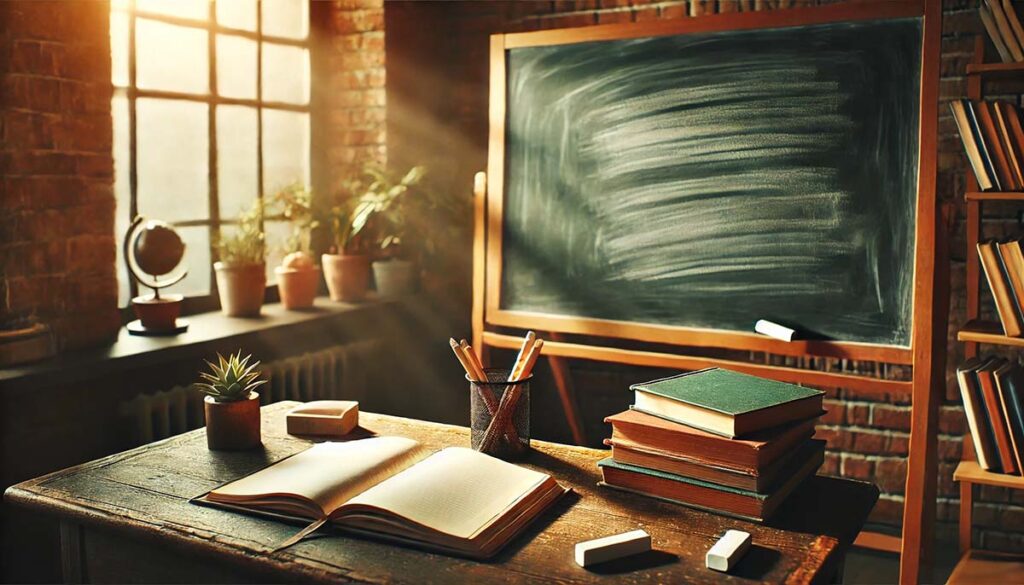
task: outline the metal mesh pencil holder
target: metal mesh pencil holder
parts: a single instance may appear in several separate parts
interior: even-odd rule
[[[520,381],[513,383],[506,382],[511,371],[500,369],[486,369],[487,382],[477,382],[470,379],[471,401],[471,445],[473,449],[493,456],[508,460],[520,457],[528,451],[530,443],[530,385],[531,375]]]

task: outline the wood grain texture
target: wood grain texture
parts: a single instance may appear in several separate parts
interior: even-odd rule
[[[326,534],[273,554],[268,552],[297,528],[269,520],[190,504],[188,500],[222,483],[244,476],[309,446],[309,442],[284,434],[284,413],[297,403],[286,402],[264,407],[264,450],[242,453],[218,453],[207,450],[202,429],[13,486],[4,494],[9,502],[83,526],[87,535],[96,530],[169,552],[193,555],[197,565],[213,564],[222,575],[226,567],[254,578],[293,581],[377,583],[556,581],[566,583],[608,581],[639,583],[769,582],[806,583],[828,579],[837,568],[847,547],[852,543],[877,498],[877,488],[861,482],[819,476],[809,481],[782,506],[770,526],[748,523],[596,487],[599,473],[595,463],[608,452],[534,441],[535,448],[524,465],[549,472],[576,491],[543,516],[491,562],[479,563],[338,534]],[[592,571],[583,570],[572,561],[574,543],[640,527],[652,534],[656,554]],[[367,431],[413,437],[432,448],[468,444],[468,429],[362,412],[361,423]],[[731,575],[712,574],[703,567],[703,554],[728,527],[751,532],[755,548]]]

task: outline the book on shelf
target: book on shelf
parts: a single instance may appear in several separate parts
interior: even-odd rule
[[[612,446],[612,459],[621,463],[665,472],[715,484],[760,493],[767,493],[782,481],[794,460],[804,460],[814,456],[815,443],[805,439],[801,446],[792,448],[781,457],[770,463],[752,470],[740,470],[681,454],[656,450],[621,439],[606,439],[604,444]]]
[[[999,55],[1002,62],[1007,63],[1014,62],[1014,59],[1008,48],[991,11],[985,4],[979,5],[979,16],[982,22],[984,28]]]
[[[1005,335],[1012,337],[1020,337],[1022,332],[1022,319],[1016,297],[1003,264],[998,245],[993,239],[983,242],[978,242],[976,246],[978,251],[982,268],[994,298],[996,307]]]
[[[1002,7],[1015,37],[1022,47],[1024,47],[1024,29],[1013,4],[1012,0],[1002,0]]]
[[[1024,52],[1022,49],[1020,40],[1015,36],[1003,7],[1001,0],[984,0],[988,7],[995,23],[997,30],[1013,60],[1019,62],[1024,60]]]
[[[951,100],[950,106],[968,161],[975,175],[980,190],[987,191],[993,189],[993,184],[982,159],[978,144],[975,139],[975,134],[972,129],[970,119],[967,114],[966,106],[967,100]]]
[[[1008,102],[997,102],[1001,111],[1002,111],[1012,138],[1011,142],[1014,157],[1021,169],[1024,174],[1024,141],[1024,128],[1021,123],[1019,111],[1016,107]]]
[[[764,429],[819,415],[822,410],[823,392],[790,384],[748,375],[720,368],[708,368],[630,386],[634,393],[634,409],[712,433],[731,438],[742,437]]]
[[[689,457],[701,460],[709,464],[751,474],[772,463],[797,446],[814,435],[816,422],[821,412],[812,417],[755,433],[743,439],[732,439],[631,409],[603,419],[612,425],[611,441],[631,444],[650,451],[677,453],[684,450]]]
[[[1000,463],[999,467],[1004,473],[1013,474],[1019,473],[1015,458],[1013,454],[1009,432],[1002,410],[1002,406],[996,386],[994,372],[1006,363],[1002,358],[993,358],[976,370],[984,408],[984,414],[988,420],[992,430],[997,454]]]
[[[619,462],[612,458],[604,459],[597,463],[603,473],[601,485],[669,501],[696,508],[759,522],[769,519],[779,506],[805,479],[814,474],[823,462],[825,442],[811,439],[813,453],[810,457],[793,459],[782,474],[786,479],[769,493],[761,493],[716,484],[685,476]]]
[[[1024,171],[1021,167],[1021,159],[1020,150],[1015,142],[1009,119],[1013,107],[1004,102],[991,102],[992,112],[996,122],[1000,138],[1009,163],[1015,191],[1024,189]]]
[[[454,555],[485,559],[495,554],[552,503],[568,491],[547,474],[520,467],[466,448],[448,448],[432,453],[417,442],[403,437],[379,437],[340,443],[321,443],[250,475],[220,487],[193,501],[198,503],[304,522],[308,527],[281,546],[287,546],[325,522],[349,531]]]
[[[992,188],[998,191],[1002,191],[1003,187],[996,171],[989,146],[985,141],[978,115],[978,107],[970,100],[963,100],[974,139],[977,144],[982,163],[992,183]]]
[[[1009,432],[1012,449],[1017,465],[1017,469],[1024,473],[1024,371],[1019,364],[1008,362],[994,372],[995,380],[1002,409]]]
[[[1011,164],[1008,159],[993,111],[993,104],[986,101],[978,101],[976,107],[984,142],[987,146],[990,153],[995,171],[999,178],[999,182],[1003,189],[1014,191],[1020,189],[1015,183],[1015,178],[1012,174]]]
[[[985,408],[979,385],[977,371],[988,360],[977,357],[972,357],[957,368],[957,379],[960,390],[966,418],[979,465],[986,470],[996,471],[1000,470],[998,458],[995,448],[991,426],[984,414]]]

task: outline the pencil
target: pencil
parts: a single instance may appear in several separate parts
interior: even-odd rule
[[[474,372],[474,370],[459,344],[452,338],[450,338],[450,345],[457,358],[471,380],[478,381]]]
[[[467,358],[473,370],[474,377],[479,381],[484,382],[488,381],[487,376],[479,359],[471,347],[465,339],[463,339],[458,343],[462,351]]]
[[[523,340],[523,342],[515,360],[507,381],[512,382],[518,379],[518,374],[529,352],[533,345],[536,338],[536,335],[532,330],[527,332]]]
[[[540,355],[544,342],[542,339],[537,339],[533,344],[515,380],[516,381],[520,381],[530,375]]]

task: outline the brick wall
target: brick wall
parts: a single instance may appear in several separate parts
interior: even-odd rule
[[[487,167],[488,34],[647,20],[685,18],[705,13],[778,9],[826,2],[792,0],[676,1],[620,0],[573,0],[564,1],[431,3],[397,2],[387,4],[389,120],[398,120],[389,127],[388,157],[392,160],[419,161],[444,169],[451,189],[465,191],[474,172]],[[826,403],[829,411],[818,430],[829,443],[824,472],[877,482],[883,493],[871,521],[894,530],[901,524],[910,416],[910,395],[902,394],[876,395],[842,390],[829,392]],[[940,99],[939,198],[954,204],[962,218],[966,163],[945,102],[966,95],[965,66],[972,56],[974,36],[982,31],[974,0],[945,0],[944,5]],[[938,512],[940,537],[954,538],[959,501],[951,473],[960,456],[962,435],[966,430],[953,370],[962,359],[962,346],[955,341],[955,330],[965,321],[964,264],[964,225],[960,220],[952,244],[954,255],[946,400],[940,410]],[[599,438],[608,432],[599,423],[603,416],[625,406],[630,398],[621,390],[640,377],[658,373],[574,361],[574,377],[590,436]],[[975,543],[987,548],[1020,550],[1024,545],[1019,529],[1024,523],[1024,493],[985,487],[976,496]],[[986,233],[994,236],[1019,232],[1013,206],[986,209]],[[561,439],[569,439],[558,414],[539,422],[539,431]],[[1018,102],[1024,86],[992,85],[988,91]],[[900,367],[885,370],[890,377],[903,378],[907,373]],[[560,413],[560,406],[553,400],[538,410]],[[551,390],[533,393],[540,404]]]
[[[116,304],[114,217],[110,73],[108,25],[109,5],[105,2],[42,2],[0,2],[0,67],[2,111],[0,122],[3,193],[0,199],[0,319],[13,314],[32,313],[53,326],[61,346],[75,348],[102,342],[115,336],[119,323]]]

